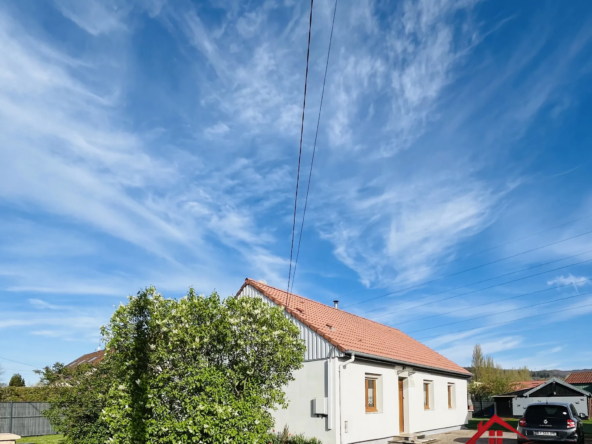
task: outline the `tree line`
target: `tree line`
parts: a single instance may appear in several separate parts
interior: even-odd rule
[[[476,344],[473,351],[470,370],[473,376],[468,386],[469,393],[481,399],[488,398],[492,396],[511,392],[519,388],[517,383],[532,380],[531,373],[526,366],[518,369],[505,369],[499,364],[495,363],[493,357],[488,355],[484,355],[480,345]]]

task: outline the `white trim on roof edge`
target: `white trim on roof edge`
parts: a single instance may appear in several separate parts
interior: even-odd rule
[[[288,313],[284,311],[285,315],[294,322],[300,331],[300,338],[305,342],[306,348],[305,357],[304,362],[326,359],[333,357],[342,357],[345,355],[320,335],[303,323]],[[271,306],[279,306],[277,304],[249,284],[247,284],[237,296],[247,296],[260,298],[266,303]]]
[[[527,397],[531,394],[545,386],[553,382],[558,383],[580,393],[585,396],[592,396],[592,394],[586,391],[572,385],[560,379],[553,377],[544,383],[534,388],[527,392],[526,392],[521,396]]]
[[[346,350],[345,354],[351,354],[355,353],[356,357],[361,358],[365,358],[373,360],[385,362],[412,367],[413,369],[422,370],[426,370],[432,372],[437,372],[445,374],[453,375],[467,379],[473,376],[471,373],[463,373],[432,366],[423,365],[405,361],[369,354],[352,350]]]

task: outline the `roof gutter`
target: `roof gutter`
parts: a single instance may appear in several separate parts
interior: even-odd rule
[[[449,374],[468,379],[472,377],[472,373],[465,373],[457,372],[436,367],[428,366],[405,361],[388,358],[370,354],[360,352],[352,350],[346,350],[345,353],[357,356],[357,357],[396,364],[405,365],[420,369],[424,369],[432,371],[437,371],[442,373]]]

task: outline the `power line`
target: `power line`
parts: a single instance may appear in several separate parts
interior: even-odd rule
[[[592,249],[584,252],[536,265],[524,268],[485,279],[460,286],[448,289],[440,292],[434,293],[415,299],[414,302],[460,289],[487,282],[501,278],[548,265],[554,263],[563,261],[572,258],[587,254],[592,252]],[[461,296],[475,292],[493,288],[501,284],[483,288],[467,293],[463,293],[456,296]],[[385,309],[384,306],[363,312],[360,314],[365,314]],[[401,305],[408,303],[410,301],[402,301],[388,306],[390,307]],[[587,261],[571,264],[574,265],[578,265]],[[549,271],[553,271],[558,269],[548,270]],[[535,277],[536,275],[530,275]],[[440,300],[446,300],[445,298]]]
[[[569,283],[532,292],[501,299],[496,300],[492,302],[476,305],[469,307],[471,309],[477,308],[497,303],[532,295],[554,290],[568,286],[572,286],[572,282]],[[453,310],[446,312],[407,321],[395,324],[398,326],[410,323],[417,322],[428,319],[436,317],[443,316],[460,311],[464,311],[468,308],[464,307],[459,309]],[[584,279],[587,281],[589,279]]]
[[[505,257],[500,259],[467,269],[427,281],[392,292],[360,301],[344,306],[345,308],[361,304],[362,303],[370,301],[389,296],[406,291],[428,284],[432,283],[451,277],[481,268],[513,258],[554,245],[586,235],[592,233],[592,231],[588,231],[568,238],[531,249]]]
[[[308,76],[311,36],[313,12],[313,4],[314,0],[311,0],[311,5],[310,9],[309,22],[308,40],[306,62],[305,80],[304,87],[303,102],[300,137],[296,187],[295,193],[293,221],[291,243],[289,274],[288,283],[286,292],[287,298],[287,302],[288,304],[290,285],[290,281],[292,273],[292,263],[294,242],[296,221],[297,207],[299,184],[300,169],[301,163],[302,149],[303,133],[305,114],[307,87]]]
[[[528,307],[520,307],[512,309],[489,314],[466,319],[461,320],[449,323],[436,326],[428,327],[422,329],[416,330],[409,332],[409,334],[413,333],[442,327],[470,321],[490,316],[512,312],[524,309]],[[592,290],[591,292],[581,294],[577,294],[570,296],[540,303],[536,304],[532,304],[528,306],[529,307],[534,307],[564,300],[571,299],[585,295],[592,294]]]
[[[591,259],[553,269],[516,279],[481,289],[479,289],[457,295],[455,295],[435,301],[433,301],[405,308],[395,311],[381,314],[375,317],[379,317],[404,311],[411,309],[425,306],[433,303],[446,301],[452,299],[470,294],[476,293],[485,290],[512,283],[527,279],[533,277],[548,273],[554,271],[567,268],[584,263],[592,261],[592,259]]]
[[[306,195],[303,212],[298,243],[297,252],[292,280],[292,290],[293,288],[299,256],[304,224],[311,181],[313,167],[315,156],[322,109],[323,102],[328,69],[331,49],[333,33],[335,21],[337,5],[337,0],[335,0],[334,10],[331,29],[328,49],[325,69],[322,88],[319,110],[314,142],[307,187],[306,191]]]
[[[37,368],[37,366],[35,366],[25,363],[18,361],[3,357],[0,356],[0,359],[8,361],[15,363],[16,363],[28,366],[35,368]]]
[[[483,253],[523,240],[527,239],[564,226],[592,217],[592,214],[588,214],[588,215],[562,223],[535,233],[522,237],[518,238],[499,244],[489,248],[475,252],[463,257],[440,263],[436,266],[441,266],[460,261],[479,254]],[[348,296],[357,293],[356,291],[350,293],[342,294],[342,296]],[[417,275],[420,272],[417,272],[410,275],[411,276]]]
[[[554,314],[568,311],[583,308],[592,306],[592,304],[588,304],[584,305],[561,310],[556,310],[552,312],[535,315],[519,318],[513,320],[500,322],[487,325],[485,327],[489,327],[499,325],[511,323],[516,321]],[[484,327],[478,327],[476,328],[472,328],[446,333],[451,334],[460,333],[468,331],[476,330]],[[416,340],[420,340],[429,339],[436,337],[443,336],[440,334],[429,336],[426,337],[416,338]]]

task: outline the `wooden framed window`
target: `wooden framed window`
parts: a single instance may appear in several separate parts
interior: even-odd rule
[[[452,407],[452,391],[454,388],[454,384],[448,384],[448,408],[451,409]]]
[[[425,411],[431,409],[431,405],[432,401],[431,396],[431,381],[424,381],[423,384],[424,407]]]
[[[455,407],[454,403],[455,391],[455,387],[454,383],[449,383],[447,386],[448,403],[448,407],[449,409],[453,409]]]
[[[366,412],[378,412],[377,405],[377,382],[378,382],[376,378],[366,377],[365,380],[365,408]]]

